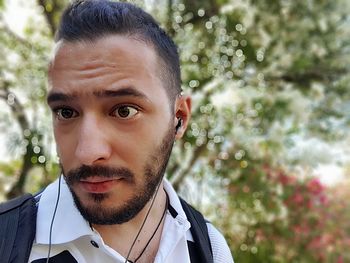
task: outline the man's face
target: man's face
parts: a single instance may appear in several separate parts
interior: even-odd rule
[[[158,59],[152,47],[134,39],[122,36],[109,36],[91,43],[83,42],[63,42],[59,44],[49,70],[49,80],[50,88],[48,103],[53,112],[53,125],[58,154],[65,178],[75,200],[76,205],[84,217],[92,223],[99,224],[113,224],[126,222],[135,216],[151,198],[163,175],[172,147],[175,135],[174,126],[177,120],[170,106],[170,102],[162,83]]]

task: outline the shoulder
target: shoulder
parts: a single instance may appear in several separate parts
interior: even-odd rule
[[[226,241],[224,237],[211,223],[207,221],[201,213],[190,205],[180,198],[181,203],[183,208],[191,223],[191,227],[195,228],[193,233],[196,240],[196,234],[201,233],[208,232],[208,236],[212,250],[213,257],[214,263],[233,263],[233,258],[230,250]],[[197,225],[192,225],[195,223]],[[206,230],[205,228],[206,225]]]
[[[211,223],[207,223],[208,233],[210,240],[213,253],[214,263],[233,263],[233,258],[230,250],[226,241],[224,237]]]
[[[31,194],[27,194],[16,198],[0,204],[0,243],[5,244],[0,251],[0,258],[6,262],[27,262],[35,236],[36,222],[36,202],[34,197]]]
[[[3,214],[7,213],[15,209],[23,206],[27,204],[27,203],[31,203],[31,204],[35,202],[32,195],[30,194],[26,194],[10,200],[6,202],[0,203],[0,215]]]

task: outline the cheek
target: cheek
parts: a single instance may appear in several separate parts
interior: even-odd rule
[[[120,161],[125,163],[125,165],[136,167],[143,165],[151,149],[152,145],[152,139],[146,134],[148,133],[141,131],[143,130],[138,130],[138,132],[129,133],[125,134],[115,135],[112,140],[111,145],[113,145],[113,158],[118,159],[115,161]]]
[[[54,130],[54,136],[56,144],[56,151],[61,163],[64,167],[68,164],[74,160],[75,145],[76,145],[72,136],[65,136],[67,135],[56,130]]]
[[[115,158],[115,161],[121,165],[125,165],[137,173],[143,173],[146,165],[150,160],[151,156],[161,142],[163,134],[156,128],[156,125],[150,125],[150,127],[143,126],[143,128],[136,129],[127,133],[120,134],[120,136],[116,136],[112,143],[113,147],[113,158]]]

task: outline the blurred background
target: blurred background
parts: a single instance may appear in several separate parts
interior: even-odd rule
[[[181,195],[202,211],[225,235],[236,262],[350,262],[350,87],[350,1],[344,0],[157,0],[132,1],[152,13],[175,40],[181,54],[183,89],[193,97],[193,117],[184,139],[176,143],[166,175]],[[0,202],[27,192],[35,193],[55,179],[59,173],[51,126],[51,114],[45,104],[47,64],[53,47],[53,38],[62,10],[69,0],[0,0]]]

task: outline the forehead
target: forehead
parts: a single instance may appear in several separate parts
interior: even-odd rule
[[[158,89],[158,93],[165,93],[159,68],[159,59],[153,47],[145,42],[131,37],[116,35],[110,35],[91,42],[85,41],[81,41],[69,42],[64,40],[57,43],[53,58],[49,67],[49,89],[66,93],[91,93],[98,92],[102,89],[116,88],[123,86],[131,86],[145,90]]]
[[[146,69],[148,69],[156,71],[158,66],[158,59],[153,47],[140,40],[131,37],[116,35],[109,35],[94,41],[77,41],[71,42],[62,40],[57,43],[54,52],[54,54],[49,66],[49,74],[54,70],[58,70],[73,69],[77,70],[82,69],[100,67],[109,67],[117,69],[129,65],[134,67],[138,65],[136,69],[141,71],[141,73]]]

